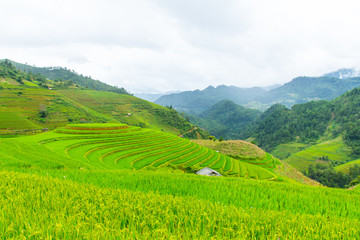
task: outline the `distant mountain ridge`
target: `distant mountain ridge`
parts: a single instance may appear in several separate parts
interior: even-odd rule
[[[315,100],[331,100],[355,88],[360,87],[360,72],[354,69],[341,69],[337,71],[326,74],[320,77],[298,77],[283,85],[266,91],[265,89],[259,87],[249,88],[240,88],[233,86],[227,86],[223,85],[216,87],[210,86],[203,90],[189,91],[165,95],[154,102],[164,106],[172,105],[175,109],[189,113],[198,114],[208,109],[217,102],[224,100],[230,100],[239,105],[260,110],[265,110],[274,104],[279,103],[289,107],[295,104],[304,103]]]
[[[322,76],[329,77],[333,77],[341,79],[352,78],[356,77],[360,77],[360,69],[358,68],[343,68],[336,71],[325,74]]]
[[[210,86],[203,90],[187,91],[163,96],[154,102],[164,106],[172,106],[178,110],[190,113],[193,112],[199,113],[208,109],[213,105],[218,102],[224,100],[230,100],[240,105],[246,105],[248,102],[260,97],[267,91],[259,87],[249,88],[242,88],[231,86],[220,85],[216,87]]]
[[[267,92],[262,98],[257,100],[268,107],[276,103],[280,103],[288,107],[290,107],[295,104],[304,103],[315,100],[331,100],[355,88],[360,87],[360,77],[352,78],[340,79],[334,77],[325,76],[321,77],[298,77],[280,87]]]

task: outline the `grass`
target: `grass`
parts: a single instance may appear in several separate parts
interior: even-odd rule
[[[307,144],[293,142],[295,143],[290,143],[282,144],[278,145],[271,153],[273,155],[278,158],[283,160],[289,157],[289,156],[305,149],[310,146]]]
[[[66,125],[70,121],[97,121],[95,122],[111,121],[111,119],[105,116],[85,107],[80,104],[73,101],[55,91],[45,89],[21,87],[13,88],[13,84],[10,88],[5,88],[0,91],[0,131],[12,129],[12,130],[31,129],[53,128]],[[44,111],[44,116],[39,115],[40,111]]]
[[[350,155],[352,151],[346,146],[341,137],[331,140],[315,145],[309,147],[292,155],[288,158],[283,161],[291,165],[297,169],[301,171],[307,170],[310,165],[318,162],[323,163],[328,163],[332,162],[336,164],[346,163],[352,159]],[[324,156],[329,159],[325,161],[319,159]]]
[[[0,125],[3,130],[10,130],[15,128],[16,126],[16,129],[35,129],[40,127],[36,125],[36,124],[28,119],[27,115],[31,115],[24,112],[26,111],[20,112],[10,112],[8,109],[0,107]]]

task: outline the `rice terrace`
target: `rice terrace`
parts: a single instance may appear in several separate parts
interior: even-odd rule
[[[215,105],[201,114],[177,110],[171,105],[162,106],[134,96],[122,88],[109,85],[61,67],[37,67],[6,60],[0,60],[0,239],[224,239],[360,239],[360,117],[360,88],[356,88],[360,78],[350,78],[349,84],[355,88],[330,100],[311,101],[288,107],[278,103],[263,111],[246,108],[228,100]],[[201,108],[215,100],[204,99],[205,93],[196,101]],[[332,84],[341,79],[321,77],[321,85],[327,79]],[[199,90],[184,93],[188,96],[199,94]],[[208,91],[218,91],[213,86]],[[265,104],[253,103],[263,108]],[[228,87],[217,87],[222,91]],[[300,96],[290,92],[289,96]],[[285,103],[295,101],[288,98]]]
[[[303,185],[285,177],[277,176],[267,162],[264,169],[260,164],[253,164],[232,158],[177,136],[154,130],[113,123],[109,124],[71,124],[53,131],[31,136],[1,139],[1,223],[1,233],[4,238],[17,238],[21,236],[32,239],[45,238],[142,238],[146,239],[165,238],[207,239],[212,238],[230,239],[293,238],[300,236],[307,238],[357,238],[360,212],[358,207],[359,191],[355,190],[349,191],[330,189]],[[211,178],[187,173],[206,166],[216,169],[227,177]]]

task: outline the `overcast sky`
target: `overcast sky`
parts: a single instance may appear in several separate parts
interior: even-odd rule
[[[63,66],[107,83],[122,87],[134,93],[139,92],[150,93],[181,90],[203,89],[209,85],[232,85],[241,87],[264,86],[287,82],[300,75],[316,76],[345,67],[356,67],[360,65],[360,1],[354,0],[237,0],[61,0],[0,0],[0,57],[37,66]]]

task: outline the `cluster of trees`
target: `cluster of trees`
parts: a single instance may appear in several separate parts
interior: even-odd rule
[[[305,175],[319,182],[325,186],[331,187],[342,188],[346,188],[354,184],[356,180],[360,177],[360,167],[359,165],[355,165],[351,167],[350,166],[349,174],[344,174],[327,165],[319,164],[315,164],[317,165],[310,165],[308,171],[305,172]]]
[[[344,132],[344,137],[345,143],[351,147],[353,155],[358,156],[360,155],[360,88],[356,88],[333,101],[335,106],[334,108],[335,116],[334,120],[339,124],[336,130],[336,133],[340,132]]]
[[[317,140],[326,130],[328,124],[332,116],[332,103],[327,101],[314,101],[303,104],[299,104],[295,105],[290,109],[280,104],[276,104],[271,107],[265,112],[255,121],[249,125],[247,129],[241,134],[242,138],[255,137],[260,147],[264,148],[266,151],[270,151],[280,144],[293,141],[306,142],[312,142]]]
[[[24,74],[20,71],[15,68],[8,60],[6,60],[0,62],[0,77],[6,78],[4,77],[7,77],[16,80],[18,83],[23,84],[24,84],[23,80],[24,78]]]
[[[47,78],[43,75],[42,74],[23,71],[19,69],[17,69],[15,65],[10,61],[6,59],[6,60],[0,62],[0,77],[7,77],[16,80],[19,84],[23,85],[24,84],[24,80],[38,84],[41,87],[47,88],[49,87],[45,84],[48,82]]]

